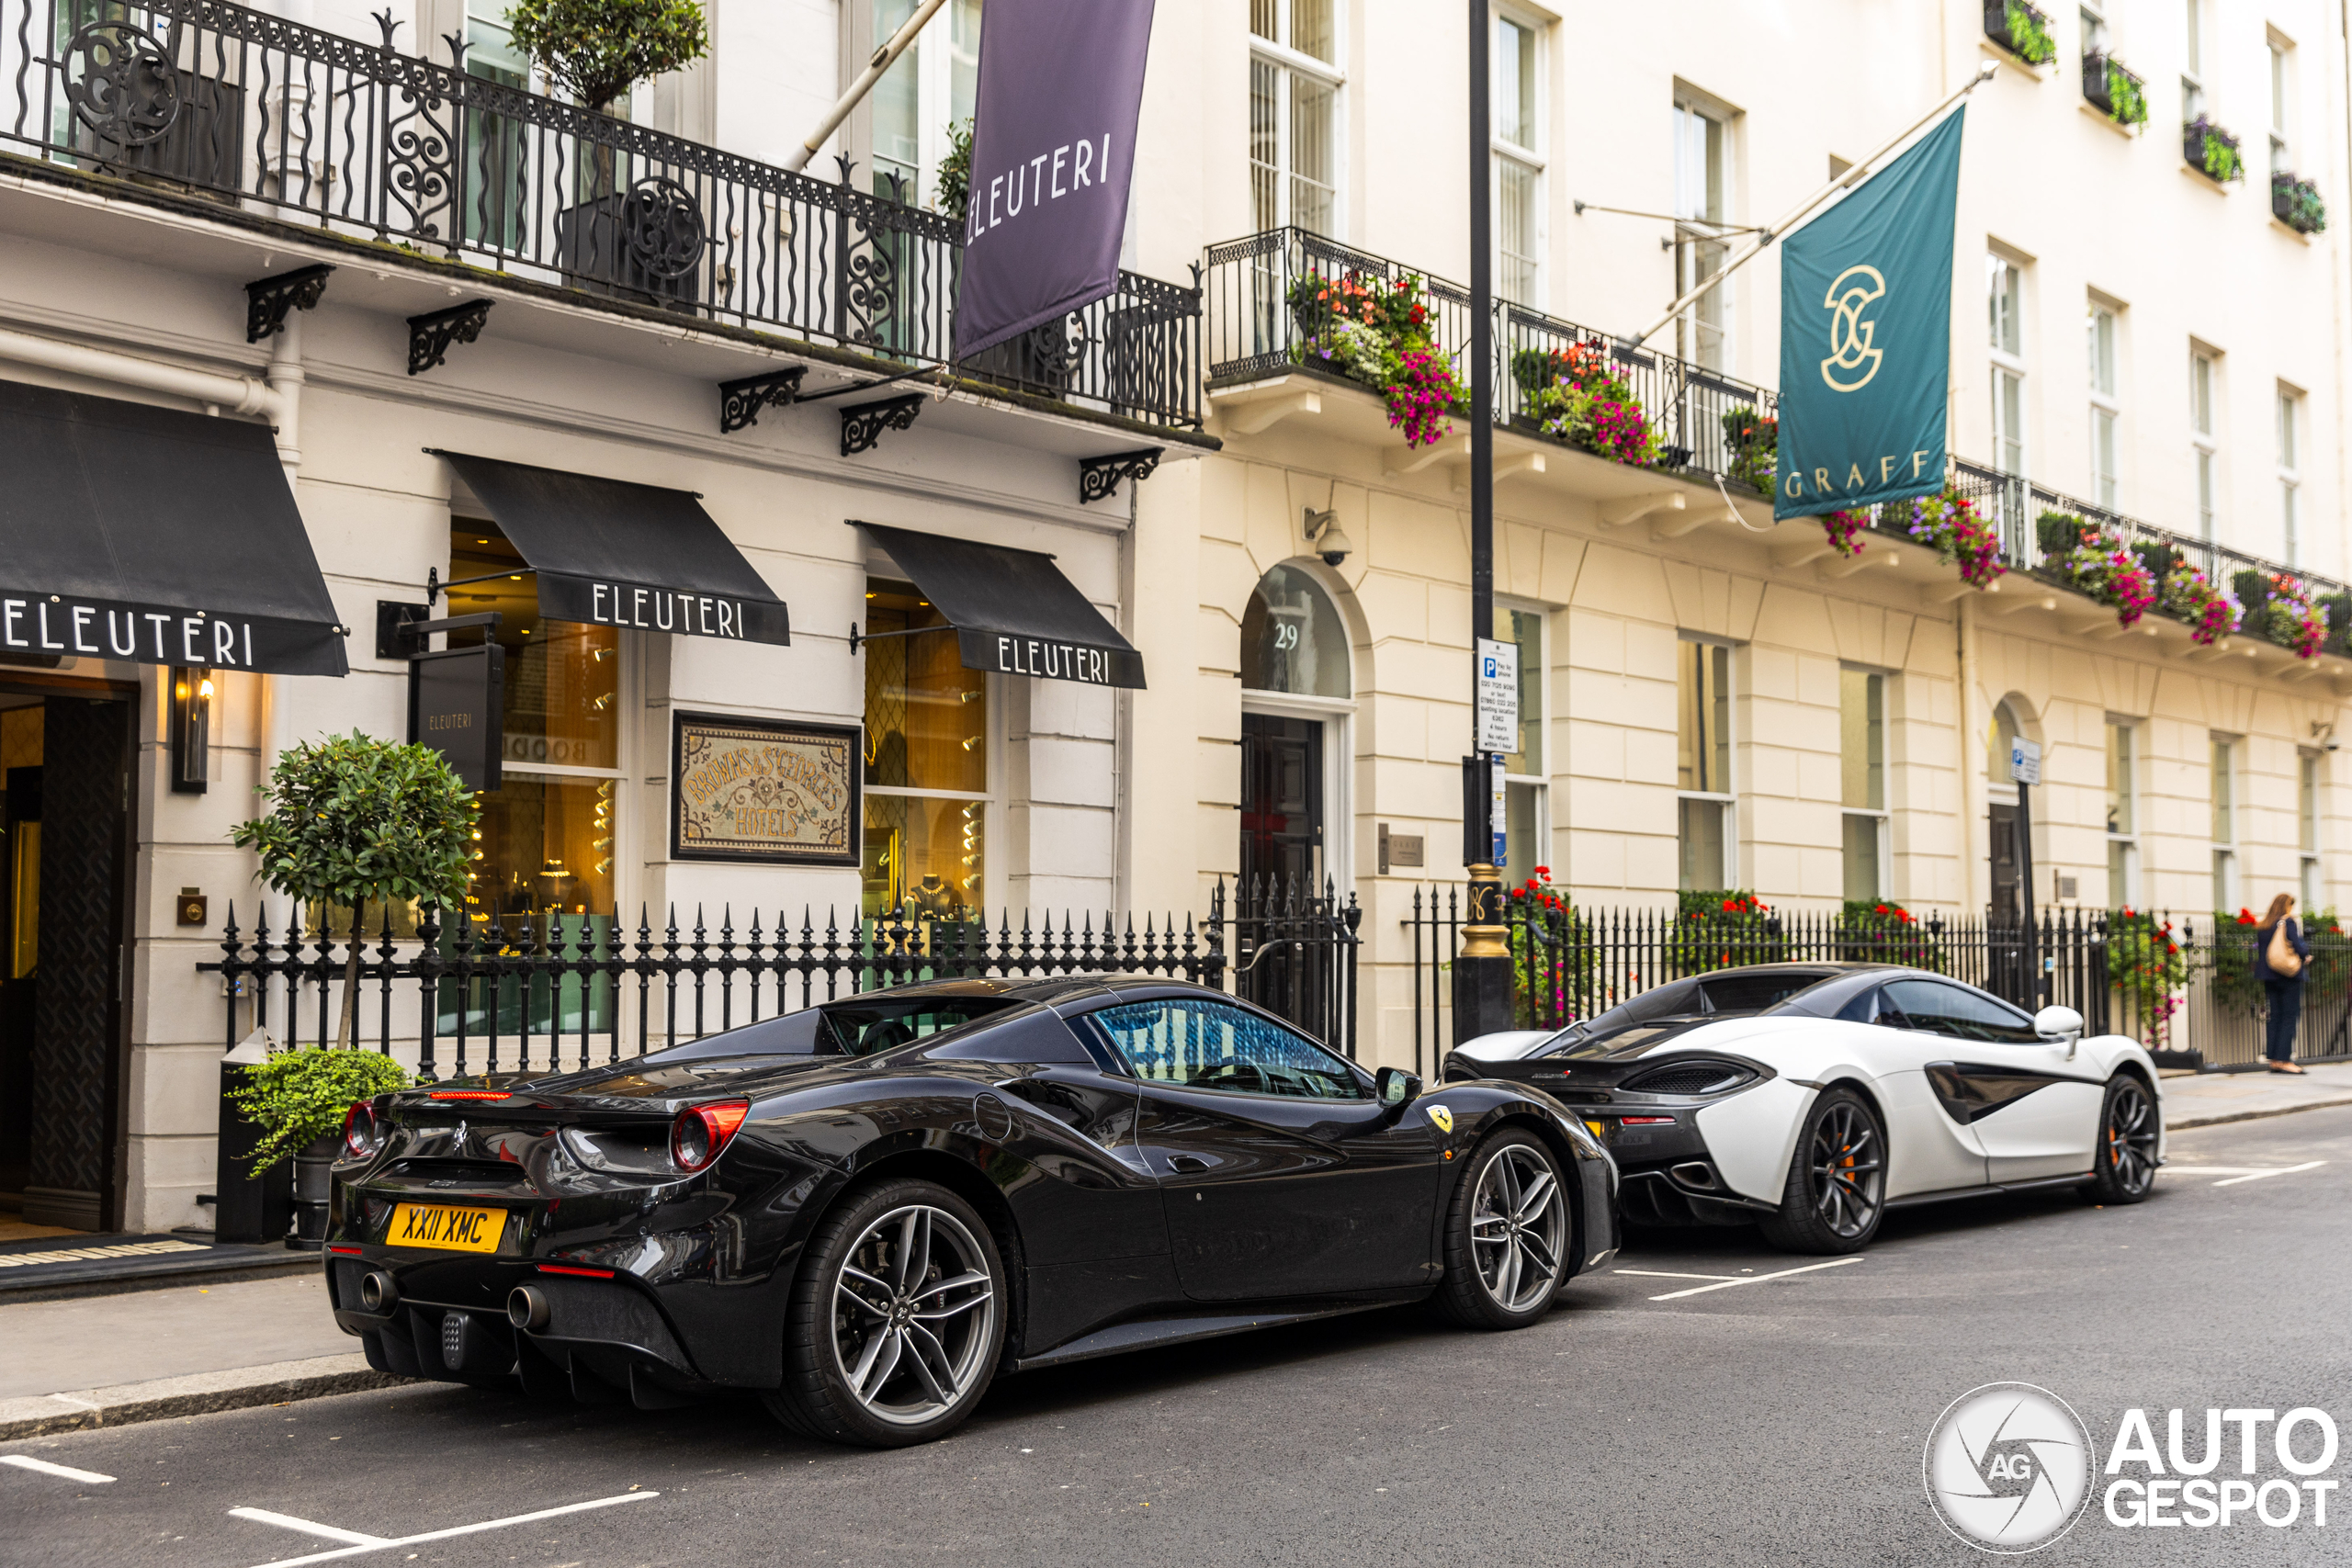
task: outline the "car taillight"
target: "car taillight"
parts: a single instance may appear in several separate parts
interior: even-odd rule
[[[363,1100],[351,1105],[347,1111],[344,1127],[344,1144],[347,1156],[357,1159],[370,1158],[382,1147],[383,1131],[371,1101]]]
[[[734,1100],[687,1108],[680,1111],[673,1125],[670,1145],[673,1163],[682,1172],[692,1173],[705,1169],[714,1161],[745,1119],[749,1108],[746,1100]]]
[[[429,1099],[438,1101],[458,1100],[465,1101],[497,1101],[513,1098],[510,1091],[469,1090],[436,1090],[430,1093]]]

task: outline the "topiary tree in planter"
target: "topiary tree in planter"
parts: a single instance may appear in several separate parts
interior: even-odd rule
[[[391,1057],[378,1053],[312,1048],[276,1053],[246,1069],[243,1085],[228,1097],[243,1113],[264,1128],[266,1135],[247,1161],[253,1176],[260,1177],[279,1161],[338,1133],[352,1104],[407,1086],[408,1075]]]
[[[425,746],[379,741],[355,730],[350,736],[299,744],[279,755],[271,782],[259,790],[273,810],[233,829],[232,841],[260,854],[258,881],[304,906],[346,907],[352,911],[352,934],[336,1047],[350,1044],[360,963],[361,909],[367,902],[424,900],[456,908],[463,897],[478,805],[443,757]]]
[[[707,25],[699,0],[520,0],[505,14],[514,41],[552,82],[582,107],[604,115],[641,83],[704,58],[708,49]]]

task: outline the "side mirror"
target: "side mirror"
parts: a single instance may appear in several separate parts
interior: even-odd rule
[[[2068,1058],[2072,1059],[2085,1027],[2085,1020],[2075,1009],[2052,1004],[2036,1013],[2033,1021],[2036,1035],[2053,1043],[2064,1043],[2067,1047]]]
[[[1397,1111],[1408,1105],[1421,1093],[1423,1086],[1419,1077],[1414,1074],[1395,1066],[1384,1066],[1376,1073],[1374,1088],[1376,1100],[1385,1110]]]

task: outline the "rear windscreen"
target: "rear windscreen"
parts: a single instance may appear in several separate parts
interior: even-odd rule
[[[833,1049],[845,1055],[863,1056],[910,1043],[1024,1004],[1014,998],[980,996],[951,998],[925,997],[895,1001],[884,998],[828,1005],[821,1009]]]
[[[1636,1055],[1682,1031],[1720,1017],[1760,1014],[1834,975],[1835,971],[1777,970],[1733,971],[1684,979],[1654,988],[1571,1030],[1547,1055],[1584,1059]]]

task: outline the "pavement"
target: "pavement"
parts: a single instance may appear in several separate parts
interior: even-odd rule
[[[1871,1250],[1849,1260],[1786,1258],[1744,1229],[1668,1233],[1572,1284],[1546,1322],[1517,1335],[1461,1334],[1407,1309],[1001,1379],[970,1424],[944,1443],[881,1454],[812,1444],[785,1431],[748,1400],[653,1414],[429,1383],[0,1441],[0,1563],[286,1567],[332,1557],[367,1563],[571,1565],[700,1563],[718,1558],[853,1564],[950,1560],[1040,1564],[1548,1564],[1607,1556],[1612,1565],[1982,1562],[1936,1522],[1920,1487],[1923,1436],[1949,1403],[1988,1382],[2030,1382],[2062,1396],[2109,1455],[2127,1410],[2188,1410],[2194,1446],[2202,1410],[2318,1406],[2352,1424],[2352,1347],[2342,1320],[2352,1274],[2352,1106],[2185,1130],[2150,1202],[2109,1210],[2053,1191],[1897,1213]],[[2351,1502],[2274,1529],[2253,1518],[2150,1539],[2108,1519],[2097,1500],[2046,1562],[2102,1567],[2341,1562],[2325,1529],[2352,1527]],[[205,1292],[167,1335],[221,1357],[274,1313],[297,1323],[306,1298],[276,1281]],[[75,1351],[68,1326],[0,1307],[0,1344],[28,1323],[58,1366]],[[2256,1485],[2279,1476],[2263,1440]]]
[[[2352,1103],[2352,1064],[2310,1065],[2301,1076],[2266,1071],[2211,1073],[2165,1077],[2162,1085],[2167,1126],[2174,1131]]]

